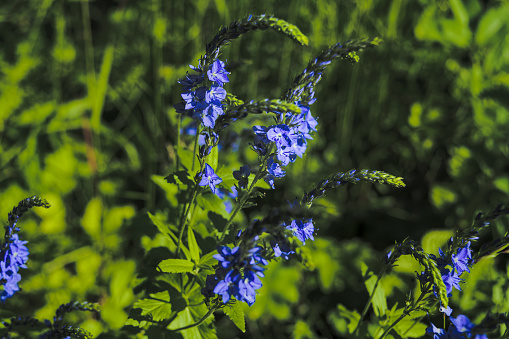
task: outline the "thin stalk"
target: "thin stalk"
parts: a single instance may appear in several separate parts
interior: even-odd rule
[[[176,329],[169,330],[175,332],[176,332],[188,329],[194,327],[198,326],[204,322],[208,317],[218,309],[217,305],[216,307],[211,308],[199,321],[193,324],[183,327]]]
[[[197,193],[199,186],[199,182],[196,182],[193,190],[192,197],[190,201],[186,206],[185,208],[185,212],[182,214],[181,219],[179,225],[179,234],[177,246],[177,256],[179,255],[181,242],[182,242],[182,237],[185,229],[186,221],[192,205],[197,195]]]
[[[360,328],[361,323],[366,315],[368,311],[377,288],[382,276],[384,275],[386,268],[385,264],[380,271],[377,277],[375,284],[367,302],[364,308],[360,318],[356,327],[353,333],[357,333]]]
[[[219,240],[220,245],[224,239],[226,235],[226,231],[233,221],[234,218],[238,212],[239,212],[250,197],[250,194],[254,188],[256,183],[261,177],[263,172],[264,166],[267,160],[270,156],[272,152],[272,146],[267,152],[267,153],[262,160],[261,164],[255,176],[245,193],[243,194],[241,199],[232,213],[229,219],[225,225],[222,231],[221,236]]]
[[[185,228],[185,221],[187,220],[190,209],[196,197],[199,186],[199,182],[197,181],[193,189],[192,197],[188,204],[184,205],[181,216],[179,224],[179,234],[177,246],[177,256],[179,255],[182,238]],[[197,154],[197,149],[200,129],[198,127],[195,141],[193,155],[193,161],[191,171],[194,172],[195,160],[195,154]],[[204,168],[205,162],[205,157],[201,163],[200,168],[200,172],[202,172]]]
[[[412,307],[411,308],[407,310],[407,309],[404,310],[402,315],[386,329],[382,335],[379,339],[381,339],[385,337],[394,327],[396,324],[400,322],[403,318],[407,316],[412,312],[414,311],[416,305],[418,305],[423,298],[427,293],[421,293],[421,294],[417,300],[416,302],[412,303]]]

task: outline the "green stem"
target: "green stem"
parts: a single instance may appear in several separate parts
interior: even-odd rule
[[[232,223],[237,213],[239,212],[250,197],[250,195],[255,186],[256,182],[261,178],[264,172],[265,163],[270,156],[272,152],[272,147],[270,147],[266,154],[263,158],[260,166],[254,178],[248,188],[244,193],[241,198],[224,227],[223,228],[221,236],[219,240],[219,244],[221,244],[226,236],[228,228]]]
[[[364,308],[360,318],[356,327],[353,333],[357,334],[360,328],[361,323],[366,315],[368,311],[377,288],[382,276],[384,275],[386,268],[385,264],[380,271],[377,277],[375,284],[367,302]]]
[[[176,332],[184,330],[201,325],[210,315],[218,309],[217,305],[216,307],[211,308],[199,321],[193,324],[183,327],[176,329],[169,330],[175,332]]]
[[[188,204],[186,204],[183,210],[179,224],[179,234],[177,246],[177,256],[179,255],[182,238],[185,228],[187,219],[192,206],[193,206],[197,193],[199,186],[199,181],[196,181],[195,185],[193,189],[192,197]],[[204,160],[201,165],[200,172],[202,172],[205,164]]]
[[[416,306],[417,305],[418,305],[423,298],[428,292],[426,290],[426,293],[422,293],[416,301],[412,303],[412,305],[409,309],[405,308],[402,315],[385,330],[382,335],[379,339],[381,339],[385,337],[395,326],[398,323],[405,317],[415,310]]]

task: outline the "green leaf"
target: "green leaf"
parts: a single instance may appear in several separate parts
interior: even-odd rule
[[[212,224],[217,230],[222,232],[227,222],[227,220],[220,215],[214,212],[210,211],[209,211],[207,215]]]
[[[200,249],[197,243],[192,227],[188,226],[188,238],[187,238],[191,259],[196,263],[198,263],[200,259]]]
[[[341,304],[337,304],[337,311],[331,314],[330,319],[331,323],[341,332],[345,332],[345,330],[348,330],[348,333],[353,333],[357,326],[360,320],[360,314],[356,311],[351,311]],[[347,323],[345,327],[345,319]]]
[[[218,170],[218,158],[219,154],[218,151],[218,147],[216,146],[217,147],[213,147],[209,155],[207,156],[206,161],[212,168],[215,172]]]
[[[171,229],[169,225],[162,220],[159,216],[152,215],[149,211],[147,213],[150,219],[153,223],[159,230],[160,232],[166,236],[171,240],[176,243],[177,239],[176,236]]]
[[[454,230],[433,230],[426,233],[423,237],[421,242],[423,250],[427,253],[438,255],[438,248],[443,246],[454,234]]]
[[[504,40],[503,32],[500,32],[504,25],[507,25],[507,19],[509,16],[509,7],[508,5],[498,8],[493,8],[487,11],[481,19],[478,25],[475,38],[477,43],[481,46],[488,44],[497,34],[499,39]]]
[[[166,181],[171,184],[181,185],[192,186],[194,182],[192,180],[187,170],[183,170],[172,173],[166,177],[165,178]]]
[[[384,289],[379,282],[373,295],[371,303],[372,303],[375,314],[379,317],[385,314],[387,310],[387,303]],[[363,262],[361,262],[361,268],[365,285],[369,294],[373,293],[374,286],[377,280],[377,276],[373,272],[369,271],[367,265]]]
[[[217,250],[215,250],[213,251],[208,253],[201,257],[199,262],[199,266],[202,268],[212,269],[212,266],[216,265],[218,263],[217,259],[213,258],[213,255],[217,254]]]
[[[509,88],[508,88],[504,86],[496,86],[498,87],[493,87],[488,89],[481,92],[480,97],[484,99],[491,99],[495,101],[500,105],[505,107],[505,108],[509,110]]]
[[[170,273],[182,273],[189,272],[193,271],[195,265],[192,261],[181,259],[167,259],[162,261],[161,261],[158,266],[163,272]]]
[[[178,204],[177,198],[178,188],[176,185],[172,185],[167,182],[163,176],[156,175],[152,175],[151,177],[152,181],[165,191],[167,201],[173,206],[177,206]]]
[[[150,298],[146,298],[138,301],[133,305],[134,308],[138,308],[142,310],[141,316],[150,315],[154,321],[159,321],[170,318],[171,314],[171,309],[170,296],[168,291],[164,291],[153,294],[150,294]]]
[[[191,171],[194,156],[194,152],[190,150],[185,149],[181,147],[179,147],[178,152],[178,156],[180,160],[182,165],[190,171]]]
[[[224,307],[223,310],[224,312],[237,327],[244,333],[246,332],[245,327],[245,322],[244,313],[239,301],[235,301],[233,304],[229,304]]]
[[[198,195],[196,199],[198,206],[200,206],[203,210],[208,211],[214,211],[214,212],[219,214],[225,218],[227,218],[229,214],[226,212],[225,207],[222,200],[220,198],[213,194],[205,194],[201,195]]]
[[[101,235],[101,223],[103,207],[101,199],[98,197],[91,199],[86,208],[83,217],[81,221],[82,226],[87,233],[89,234],[92,239],[96,240],[100,239]]]

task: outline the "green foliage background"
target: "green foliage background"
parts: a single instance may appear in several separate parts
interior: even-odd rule
[[[319,119],[318,131],[304,158],[291,165],[286,176],[257,208],[248,209],[239,223],[261,216],[272,204],[285,204],[330,174],[355,168],[377,169],[404,177],[408,187],[398,190],[380,185],[356,185],[332,192],[314,206],[318,231],[317,240],[305,246],[311,260],[304,265],[281,263],[270,266],[255,305],[245,309],[248,333],[253,337],[331,337],[345,332],[347,323],[342,307],[361,310],[368,297],[362,279],[361,262],[375,270],[383,249],[407,237],[423,240],[425,250],[433,251],[451,235],[445,230],[470,226],[475,213],[509,200],[509,4],[505,1],[452,0],[266,1],[201,0],[179,1],[146,0],[98,1],[43,0],[2,2],[0,8],[0,215],[5,216],[20,199],[35,194],[47,199],[53,207],[36,211],[21,221],[22,238],[29,240],[30,268],[22,271],[21,292],[1,307],[0,316],[18,314],[50,319],[59,305],[74,300],[99,302],[102,314],[72,314],[68,320],[97,335],[122,328],[140,291],[140,272],[156,268],[144,255],[152,248],[168,245],[147,216],[148,211],[163,218],[176,211],[176,188],[161,180],[175,168],[178,117],[171,105],[179,101],[181,88],[176,82],[204,52],[204,46],[221,26],[250,14],[271,14],[298,26],[309,38],[309,47],[303,47],[272,32],[250,32],[226,48],[222,56],[232,67],[231,81],[225,88],[244,100],[280,97],[309,60],[330,44],[355,38],[380,36],[386,41],[381,46],[362,53],[359,64],[337,63],[328,69],[316,91],[317,100],[311,111]],[[462,293],[455,293],[451,304],[476,320],[489,310],[509,312],[508,259],[503,256],[478,264],[468,278]],[[412,277],[417,266],[409,260],[383,281],[390,308],[415,286]],[[233,169],[256,158],[247,145],[249,128],[258,120],[249,119],[233,127],[244,138],[238,151],[220,153],[220,162]],[[238,337],[242,333],[225,317],[216,316],[219,337]],[[508,220],[503,218],[486,238],[505,235]],[[192,145],[192,139],[182,138],[182,148]]]

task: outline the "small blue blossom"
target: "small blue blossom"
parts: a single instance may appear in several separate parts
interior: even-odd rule
[[[455,287],[456,289],[461,291],[461,289],[459,283],[462,279],[460,278],[455,270],[451,271],[447,269],[441,271],[442,275],[442,279],[446,287],[447,293],[449,297],[452,293],[452,288]]]
[[[216,185],[217,185],[222,182],[222,179],[218,176],[215,173],[211,166],[205,163],[205,167],[201,175],[201,180],[199,184],[199,186],[207,186],[207,184],[215,195],[216,193]]]
[[[451,317],[449,319],[455,326],[459,333],[466,333],[469,337],[470,335],[472,330],[475,325],[471,322],[467,316],[463,315],[459,315],[459,316],[455,318]]]
[[[426,329],[426,333],[433,337],[435,339],[436,339],[443,338],[441,337],[445,334],[445,330],[437,327],[432,323],[431,322],[431,327],[429,327]]]
[[[454,268],[457,272],[459,276],[460,275],[465,271],[470,272],[469,267],[472,258],[471,254],[470,243],[469,241],[466,246],[463,248],[458,249],[457,255],[452,254],[452,263],[454,267]]]
[[[227,268],[232,267],[239,264],[240,260],[240,253],[239,249],[240,249],[238,246],[231,249],[227,246],[222,246],[218,247],[218,254],[212,256],[217,260],[218,260],[220,264],[223,268]]]
[[[185,78],[178,80],[177,82],[182,85],[184,90],[190,90],[194,87],[201,83],[204,79],[204,75],[202,73],[198,74],[186,74]]]
[[[226,275],[224,279],[218,282],[213,291],[216,295],[217,294],[221,295],[223,303],[227,303],[231,298],[233,296],[238,295],[239,287],[238,287],[241,276],[239,272],[235,270],[230,270]]]
[[[262,287],[261,281],[257,275],[252,271],[245,271],[244,274],[244,279],[241,279],[238,284],[238,291],[236,297],[238,300],[246,302],[250,306],[254,305],[256,294],[256,290]]]
[[[292,220],[291,225],[286,226],[286,229],[291,230],[294,236],[295,236],[301,241],[305,244],[305,241],[308,239],[314,240],[313,234],[314,232],[314,226],[312,222],[312,219],[305,220],[301,219],[297,220]]]
[[[215,82],[220,86],[221,86],[225,83],[230,81],[227,75],[229,74],[224,67],[224,62],[223,62],[219,60],[215,60],[209,67],[209,69],[207,72],[208,79]]]
[[[185,110],[193,109],[198,110],[202,110],[208,106],[208,104],[206,101],[206,96],[208,88],[205,85],[194,90],[190,90],[182,93],[181,96],[185,102]]]
[[[290,255],[296,253],[291,247],[289,243],[284,239],[277,239],[271,241],[271,247],[273,248],[275,257],[281,257],[285,259],[286,260],[288,260]]]
[[[450,316],[451,315],[453,310],[452,309],[450,306],[446,306],[448,307],[446,308],[442,306],[440,306],[439,309],[440,312],[444,313],[448,316]]]
[[[238,182],[239,187],[243,189],[247,187],[249,179],[250,171],[249,165],[244,165],[238,170],[233,171],[233,175],[234,177]]]

